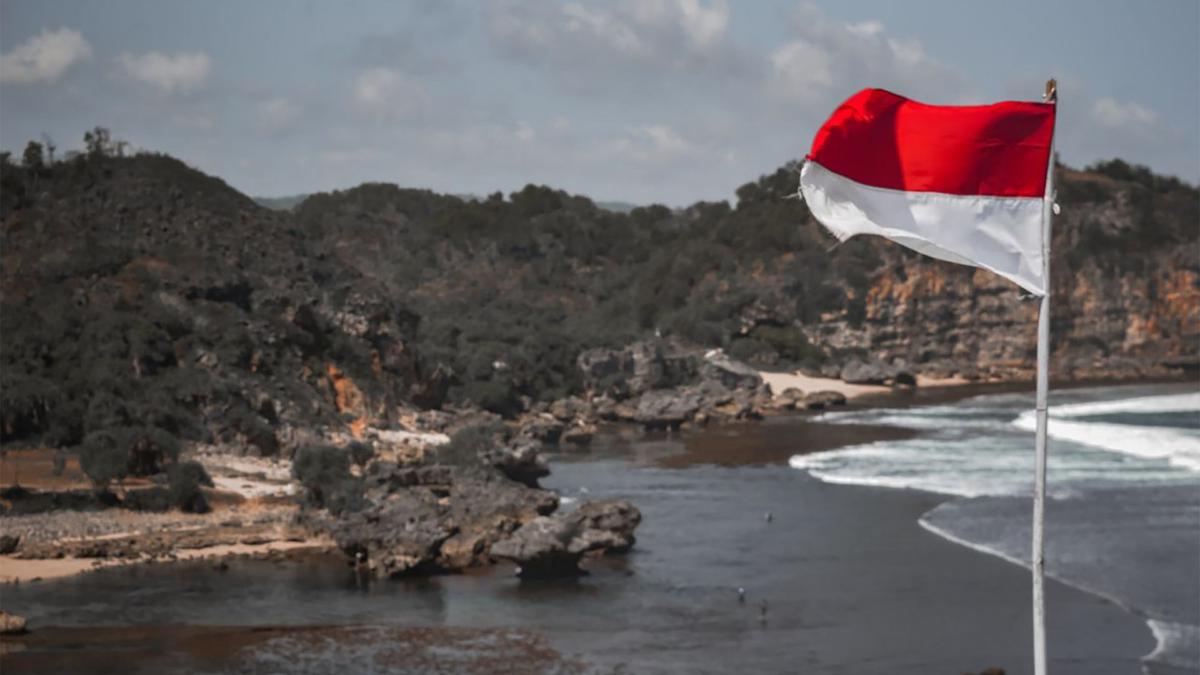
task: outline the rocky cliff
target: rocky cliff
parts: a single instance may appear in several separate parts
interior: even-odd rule
[[[695,349],[719,347],[735,359],[761,366],[842,373],[847,363],[881,362],[919,373],[1001,379],[1030,377],[1034,363],[1036,302],[989,273],[925,259],[877,238],[836,245],[795,198],[796,166],[788,166],[738,189],[738,203],[701,203],[675,211],[657,205],[615,214],[586,199],[540,186],[476,201],[379,184],[311,197],[288,213],[265,209],[218,180],[165,156],[110,157],[101,152],[40,168],[4,164],[0,178],[0,321],[0,438],[5,442],[88,448],[135,447],[148,459],[134,469],[154,471],[158,458],[178,451],[178,440],[208,442],[259,454],[290,454],[307,436],[395,425],[421,409],[481,407],[508,418],[599,386],[578,359],[590,349],[619,349],[655,334]],[[1065,378],[1161,376],[1196,368],[1200,354],[1200,198],[1194,187],[1115,161],[1081,172],[1059,167],[1061,214],[1054,227],[1054,370]]]
[[[1054,221],[1052,269],[1052,373],[1062,379],[1127,378],[1170,375],[1197,368],[1200,345],[1200,256],[1196,192],[1146,174],[1131,174],[1132,180],[1118,180],[1099,172],[1086,173],[1060,169],[1057,179],[1062,212]],[[1038,300],[989,272],[923,258],[894,247],[881,246],[884,259],[865,292],[862,321],[850,321],[843,311],[807,328],[811,340],[845,350],[861,350],[883,360],[902,362],[924,373],[1000,379],[1030,378],[1035,365]]]

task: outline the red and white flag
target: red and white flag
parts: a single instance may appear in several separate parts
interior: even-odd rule
[[[842,241],[858,234],[877,234],[932,257],[988,269],[1037,295],[1045,294],[1043,210],[1055,124],[1055,104],[1027,102],[1007,102],[978,106],[936,106],[919,103],[881,89],[865,89],[844,102],[819,130],[801,173],[801,190],[812,214]]]

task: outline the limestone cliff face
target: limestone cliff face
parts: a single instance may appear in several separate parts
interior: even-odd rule
[[[1060,171],[1060,184],[1067,182],[1067,194],[1059,193],[1064,212],[1055,220],[1052,267],[1052,373],[1059,378],[1126,378],[1175,374],[1200,363],[1200,253],[1196,241],[1195,202],[1147,204],[1143,186],[1102,179],[1090,174]],[[879,245],[885,262],[872,278],[865,295],[865,319],[853,325],[843,313],[805,329],[815,342],[839,349],[857,349],[887,361],[901,360],[920,372],[1011,379],[1032,377],[1035,366],[1038,300],[990,272],[923,258],[885,242]],[[1078,189],[1082,181],[1101,184],[1089,192]]]

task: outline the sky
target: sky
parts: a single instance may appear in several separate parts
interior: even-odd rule
[[[883,87],[928,103],[967,104],[1039,97],[1048,76],[1058,77],[1060,90],[1058,147],[1062,161],[1077,167],[1116,156],[1195,183],[1200,179],[1200,0],[951,1],[833,1],[617,0],[611,2],[416,0],[410,2],[283,0],[181,2],[164,0],[0,0],[0,146],[19,155],[27,140],[49,136],[62,151],[80,148],[84,131],[99,124],[135,148],[169,153],[251,195],[277,196],[347,188],[369,180],[478,196],[538,182],[598,199],[683,206],[698,200],[732,199],[736,187],[805,154],[819,125],[843,99],[865,86]]]

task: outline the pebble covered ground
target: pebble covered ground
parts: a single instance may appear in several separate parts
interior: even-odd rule
[[[69,510],[14,516],[5,516],[2,521],[2,533],[21,537],[22,543],[46,543],[137,534],[161,533],[220,527],[239,527],[289,523],[297,510],[291,506],[271,506],[248,504],[231,506],[205,514],[190,514],[178,512],[139,512],[117,509],[108,509],[101,511],[77,511]]]

